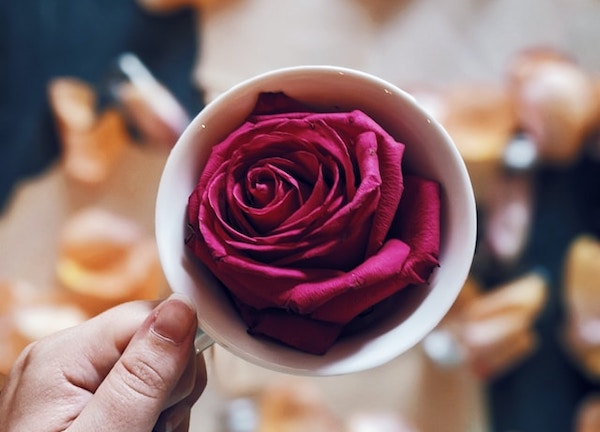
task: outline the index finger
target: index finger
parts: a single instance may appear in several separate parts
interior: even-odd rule
[[[104,379],[122,354],[133,336],[159,302],[155,301],[136,301],[122,304],[108,310],[76,327],[65,330],[52,336],[45,341],[55,360],[49,367],[64,366],[63,374],[71,384],[93,393]],[[85,360],[76,367],[72,367],[74,350]],[[60,345],[62,349],[57,352],[56,345]],[[39,347],[40,351],[45,347]],[[46,365],[38,365],[42,368]]]

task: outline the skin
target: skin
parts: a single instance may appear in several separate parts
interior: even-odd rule
[[[203,357],[195,354],[194,341],[197,324],[195,309],[186,298],[174,295],[161,303],[141,301],[121,304],[78,326],[57,333],[29,345],[23,352],[6,378],[0,394],[0,431],[88,431],[109,430],[115,432],[188,431],[191,408],[206,387],[206,370]]]

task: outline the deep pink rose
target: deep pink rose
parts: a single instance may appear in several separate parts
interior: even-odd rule
[[[439,185],[435,182],[402,173],[403,144],[396,141],[374,121],[361,111],[319,113],[280,93],[265,93],[260,96],[254,111],[240,127],[214,147],[197,185],[189,199],[188,215],[191,232],[186,241],[192,251],[225,286],[251,334],[261,334],[310,353],[325,353],[353,319],[409,285],[424,284],[438,263],[440,203]]]

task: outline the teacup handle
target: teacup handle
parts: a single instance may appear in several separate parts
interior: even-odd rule
[[[196,334],[194,343],[196,354],[199,354],[207,349],[212,346],[216,342],[212,338],[205,333],[198,327]]]

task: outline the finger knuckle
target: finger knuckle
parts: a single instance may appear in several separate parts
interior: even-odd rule
[[[123,382],[130,391],[145,398],[157,399],[168,393],[170,389],[170,383],[154,364],[142,358],[130,359],[126,358],[122,358],[121,364],[121,373]]]
[[[13,371],[21,373],[31,367],[35,367],[36,359],[45,358],[45,351],[47,351],[45,347],[45,341],[41,340],[32,342],[24,348],[16,359],[12,367]]]

